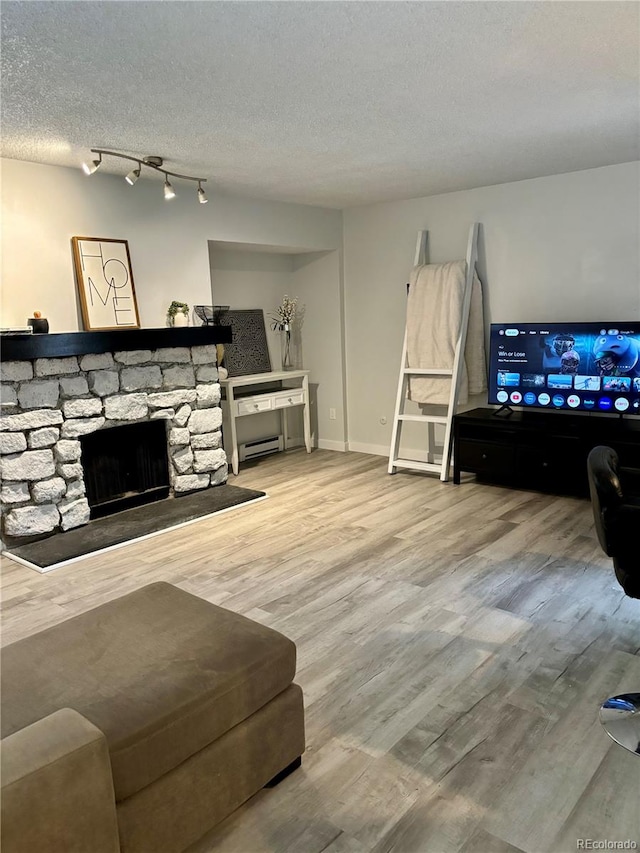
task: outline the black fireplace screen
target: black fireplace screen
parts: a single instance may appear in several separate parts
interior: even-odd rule
[[[82,450],[81,460],[84,471],[86,493],[91,512],[91,518],[101,517],[121,510],[167,497],[169,493],[169,476],[166,427],[166,422],[161,419],[103,429],[80,438]]]

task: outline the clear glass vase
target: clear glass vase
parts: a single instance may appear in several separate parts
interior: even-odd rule
[[[296,368],[293,360],[292,345],[292,335],[290,326],[285,326],[280,331],[281,355],[281,360],[282,370],[292,370]]]

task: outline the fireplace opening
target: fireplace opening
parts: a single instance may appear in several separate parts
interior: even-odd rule
[[[92,520],[126,509],[166,498],[170,490],[166,427],[165,420],[154,420],[104,429],[81,437],[81,461],[84,471],[86,493]]]

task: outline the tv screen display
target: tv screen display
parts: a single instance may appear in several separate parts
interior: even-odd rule
[[[523,323],[492,324],[490,336],[489,403],[510,406],[543,408],[549,410],[584,411],[640,415],[640,322],[584,322],[578,323],[527,324]]]

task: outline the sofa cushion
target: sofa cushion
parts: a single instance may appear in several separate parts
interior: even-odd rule
[[[291,683],[295,672],[296,651],[294,643],[275,631],[165,583],[154,583],[4,648],[2,655],[2,736],[9,735],[63,707],[72,707],[92,722],[106,735],[112,764],[115,794],[118,801],[140,790],[254,713]]]

